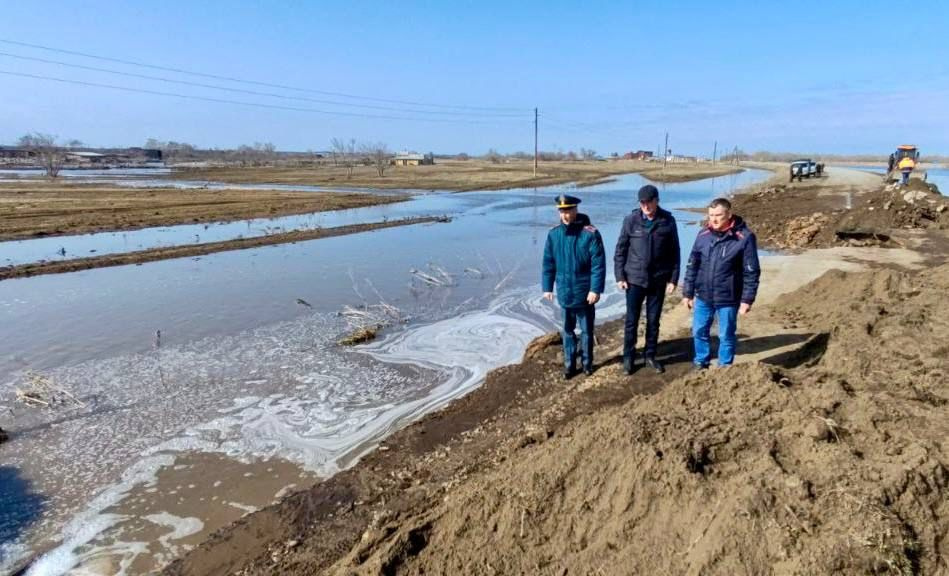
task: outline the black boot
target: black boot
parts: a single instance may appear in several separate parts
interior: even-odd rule
[[[594,369],[592,365],[590,366],[584,366],[583,371],[586,376],[590,376],[594,373]]]
[[[569,380],[573,378],[576,374],[576,370],[573,368],[564,368],[563,375],[563,379],[565,380]]]
[[[653,357],[645,357],[645,365],[651,368],[660,374],[664,373],[665,369],[663,365],[657,360]]]
[[[635,367],[633,357],[629,356],[623,356],[623,370],[626,375],[632,375],[635,371]]]

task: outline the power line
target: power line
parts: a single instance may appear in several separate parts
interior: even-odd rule
[[[380,115],[338,111],[331,111],[309,108],[259,103],[160,91],[84,81],[67,79],[35,74],[23,73],[0,70],[0,74],[28,78],[93,87],[104,88],[129,92],[172,97],[218,103],[233,104],[253,107],[341,116],[376,119],[468,124],[487,125],[506,123],[511,123],[510,119],[506,121],[498,120],[493,122],[459,119],[412,117]]]
[[[211,89],[244,94],[277,98],[286,100],[301,101],[341,106],[417,114],[431,114],[457,116],[486,117],[527,117],[524,113],[469,112],[447,111],[425,111],[368,104],[350,103],[329,100],[317,99],[301,96],[289,96],[275,93],[235,88],[156,76],[120,71],[35,57],[19,55],[0,51],[0,56],[29,61],[51,64],[73,68],[122,76]]]
[[[494,107],[489,107],[427,103],[422,102],[371,97],[338,92],[325,91],[279,84],[258,81],[191,71],[178,68],[163,66],[64,49],[0,38],[1,43],[100,60],[182,74],[231,82],[317,94],[370,101],[413,106],[462,110],[502,111],[511,112],[530,112],[528,108]]]

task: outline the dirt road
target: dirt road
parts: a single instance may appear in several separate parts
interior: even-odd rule
[[[736,196],[733,203],[734,211],[748,221],[762,246],[785,250],[797,250],[816,247],[877,245],[882,246],[908,246],[916,243],[915,234],[928,230],[944,230],[949,228],[949,200],[922,181],[914,180],[905,188],[895,184],[886,185],[879,175],[848,168],[830,167],[824,178],[789,182],[779,169],[771,180],[746,193]]]

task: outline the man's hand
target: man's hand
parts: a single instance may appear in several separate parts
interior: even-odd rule
[[[746,315],[751,309],[751,304],[743,302],[742,302],[739,307],[739,315]]]
[[[684,298],[683,297],[682,302],[689,310],[693,309],[694,302],[694,298]]]
[[[675,283],[671,282],[667,284],[666,294],[669,295],[673,294],[677,286]]]
[[[599,300],[600,299],[600,295],[596,293],[592,292],[589,292],[586,299],[587,303],[590,305],[596,304]]]
[[[627,281],[617,281],[617,286],[619,290],[624,291],[628,290],[628,285]]]
[[[552,292],[544,292],[542,297],[548,301],[553,301],[554,297],[554,293]]]

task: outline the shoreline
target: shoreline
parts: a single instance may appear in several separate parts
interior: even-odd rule
[[[152,249],[134,252],[58,261],[53,261],[0,267],[0,281],[49,274],[55,274],[109,267],[144,263],[179,258],[202,256],[219,252],[240,250],[347,235],[388,228],[419,224],[448,222],[451,218],[430,216],[342,226],[315,230],[299,230],[251,238],[234,239],[226,241]]]

